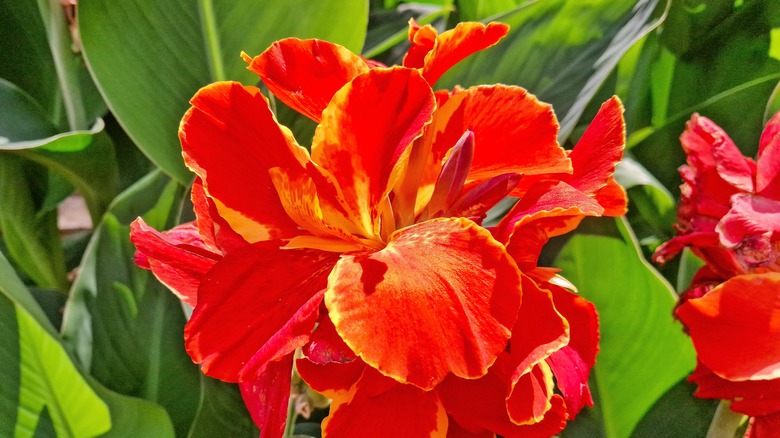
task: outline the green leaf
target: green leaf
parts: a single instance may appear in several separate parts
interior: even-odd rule
[[[457,84],[468,86],[489,83],[517,84],[527,89],[542,100],[552,104],[561,122],[560,140],[568,138],[586,107],[626,51],[643,36],[660,24],[661,7],[666,4],[657,0],[593,0],[581,1],[549,0],[529,3],[503,16],[493,17],[512,26],[509,35],[498,46],[472,56],[448,72],[437,85],[449,88]]]
[[[673,2],[668,18],[654,43],[646,45],[647,57],[652,60],[649,70],[655,73],[638,79],[636,85],[652,84],[649,94],[635,95],[643,103],[633,105],[643,108],[644,120],[635,119],[632,123],[634,129],[648,128],[641,136],[632,136],[629,144],[636,158],[652,172],[667,188],[674,191],[680,182],[675,168],[684,163],[685,158],[679,144],[679,137],[693,112],[706,116],[722,127],[746,155],[751,156],[757,151],[758,139],[763,128],[766,105],[780,77],[780,61],[770,56],[772,28],[778,25],[778,3],[770,0],[755,0],[736,3],[732,0],[718,0],[706,2],[698,2],[695,7],[686,7],[685,2]]]
[[[526,0],[459,0],[456,5],[460,21],[476,21],[485,20],[498,15],[513,11],[516,8],[526,3]]]
[[[143,179],[120,196],[95,231],[83,258],[79,276],[74,284],[64,317],[63,332],[66,343],[76,351],[80,360],[89,367],[92,375],[109,389],[157,403],[166,408],[178,435],[185,435],[197,409],[200,384],[198,370],[184,350],[182,335],[185,319],[180,301],[148,272],[136,267],[133,262],[134,248],[129,240],[129,222],[145,212],[147,221],[160,229],[173,224],[178,217],[184,189],[158,171]]]
[[[108,431],[111,426],[109,409],[90,387],[58,340],[57,336],[44,315],[2,254],[0,254],[0,331],[2,351],[0,358],[0,419],[0,436],[33,436],[35,432],[50,427],[61,437],[96,436]],[[43,424],[38,426],[45,409]]]
[[[673,320],[672,313],[676,299],[670,286],[641,256],[637,243],[624,219],[608,220],[585,220],[577,233],[571,237],[557,257],[555,265],[562,269],[562,274],[578,287],[580,294],[595,304],[600,315],[601,349],[593,372],[599,397],[600,420],[607,437],[626,437],[660,396],[693,369],[695,355],[691,343],[683,333],[680,325]]]
[[[112,427],[110,431],[101,437],[106,438],[175,438],[175,433],[171,420],[165,410],[158,405],[138,398],[125,396],[109,390],[90,378],[95,391],[104,401],[108,406],[111,412]]]
[[[668,240],[674,235],[673,225],[676,220],[676,205],[672,194],[645,168],[631,157],[625,157],[616,167],[615,178],[627,191],[630,203],[628,217],[633,226],[640,225],[644,232],[639,234],[645,239],[652,237],[657,243]]]
[[[0,0],[0,77],[14,84],[32,96],[32,100],[38,103],[46,117],[55,120],[54,113],[62,111],[62,104],[56,72],[51,67],[53,63],[48,44],[47,37],[37,2],[33,1]],[[14,117],[11,112],[8,119]],[[3,120],[8,115],[4,112]]]
[[[667,391],[647,413],[630,436],[634,438],[654,438],[658,437],[671,438],[680,438],[705,437],[719,401],[700,399],[693,396],[695,385],[682,380]]]
[[[238,438],[243,437],[252,438],[257,437],[258,431],[247,411],[237,385],[222,382],[201,374],[201,398],[197,414],[189,433],[188,438],[206,438],[223,435]]]
[[[239,80],[245,83],[256,83],[259,79],[247,71],[239,55],[242,50],[251,55],[257,55],[275,40],[290,36],[305,38],[316,37],[340,43],[359,53],[365,36],[369,2],[362,0],[322,0],[315,2],[304,0],[259,3],[252,0],[176,0],[161,2],[134,0],[119,2],[108,2],[101,0],[80,0],[79,5],[79,23],[86,58],[101,91],[112,111],[134,141],[153,162],[181,183],[189,182],[193,177],[183,164],[177,133],[179,122],[188,106],[188,101],[199,88],[216,80]]]
[[[0,228],[9,254],[20,270],[40,287],[53,289],[66,290],[68,285],[65,268],[64,254],[60,244],[56,211],[40,211],[35,201],[38,197],[34,185],[36,181],[26,172],[26,164],[18,157],[7,154],[0,154]],[[32,169],[45,175],[45,171],[36,165],[32,165]]]
[[[97,222],[109,203],[118,192],[119,184],[119,172],[113,145],[104,130],[104,122],[98,118],[92,129],[59,133],[47,118],[40,107],[24,92],[10,83],[0,80],[0,106],[7,109],[9,116],[0,118],[0,153],[6,154],[13,153],[29,160],[37,162],[64,178],[83,195],[87,202],[93,221]],[[61,194],[67,195],[72,191],[68,184],[58,184],[51,187]],[[54,196],[54,202],[61,200],[61,196]]]

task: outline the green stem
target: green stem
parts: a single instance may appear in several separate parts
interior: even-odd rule
[[[214,81],[222,81],[226,79],[219,38],[219,33],[212,0],[200,0],[200,9],[205,41],[209,58],[211,71]]]
[[[707,433],[706,438],[734,438],[737,430],[745,418],[742,414],[736,413],[730,409],[730,402],[724,400],[719,403]]]
[[[295,397],[291,396],[288,403],[288,410],[286,423],[284,432],[283,437],[287,438],[294,436],[295,422],[297,418],[297,413],[295,407]]]
[[[43,17],[47,26],[48,40],[59,82],[68,122],[69,130],[84,130],[89,128],[85,110],[83,106],[80,83],[78,75],[78,60],[71,49],[72,39],[60,0],[48,0],[48,7],[40,7],[43,15],[48,8],[48,15]],[[39,7],[43,6],[39,1]]]

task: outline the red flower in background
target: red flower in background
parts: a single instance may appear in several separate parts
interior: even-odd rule
[[[657,249],[655,260],[663,263],[687,246],[706,262],[682,297],[676,313],[689,332],[697,352],[699,364],[690,379],[699,385],[696,396],[732,400],[732,410],[754,417],[747,436],[757,437],[768,436],[780,429],[780,297],[780,161],[780,113],[770,120],[761,136],[757,161],[744,157],[725,132],[708,119],[694,114],[680,139],[688,158],[688,165],[679,168],[684,182],[681,187],[682,199],[678,214],[678,235]]]
[[[430,87],[450,67],[473,52],[492,46],[508,32],[506,25],[465,23],[439,35],[431,26],[410,25],[411,48],[402,67],[386,67],[366,61],[341,46],[317,40],[286,39],[275,43],[260,56],[245,59],[277,98],[318,123],[310,155],[274,117],[259,89],[223,81],[199,90],[182,122],[180,134],[185,162],[198,175],[192,194],[197,220],[160,234],[137,219],[132,230],[139,266],[148,268],[195,310],[185,329],[186,350],[207,375],[241,384],[242,394],[264,436],[280,436],[284,428],[294,351],[301,347],[304,355],[296,364],[302,379],[334,400],[322,430],[329,436],[525,436],[553,436],[592,399],[586,382],[597,352],[598,324],[594,306],[565,288],[569,284],[552,269],[536,267],[539,251],[548,238],[573,230],[583,217],[624,214],[626,195],[611,177],[625,147],[622,107],[616,98],[606,102],[571,154],[557,144],[558,125],[551,108],[520,87],[498,85],[434,92]],[[521,199],[500,224],[489,230],[481,226],[487,211],[509,194]]]

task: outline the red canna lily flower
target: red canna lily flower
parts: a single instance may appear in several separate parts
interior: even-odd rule
[[[412,48],[401,67],[384,67],[365,60],[338,45],[316,40],[287,39],[275,43],[257,58],[244,58],[277,98],[318,123],[309,154],[277,120],[259,89],[227,81],[206,86],[194,96],[179,130],[185,162],[197,176],[192,193],[197,220],[160,234],[138,219],[131,228],[139,266],[148,268],[195,310],[185,329],[185,348],[209,376],[240,383],[245,401],[264,436],[280,436],[284,429],[294,352],[300,348],[303,356],[294,362],[300,375],[313,388],[334,400],[322,431],[329,436],[455,436],[552,436],[592,400],[586,382],[598,348],[598,321],[593,305],[569,290],[573,287],[553,270],[535,266],[541,247],[549,238],[572,230],[584,216],[619,215],[625,211],[625,194],[612,177],[625,143],[621,103],[615,98],[606,103],[572,153],[557,145],[558,125],[551,108],[520,87],[498,85],[434,92],[431,87],[442,73],[469,54],[495,44],[509,29],[503,24],[463,23],[442,34],[411,22]],[[505,220],[491,230],[481,226],[488,210],[509,194],[521,199]]]
[[[695,114],[680,139],[688,157],[688,165],[679,168],[684,182],[681,187],[682,199],[678,214],[678,235],[657,249],[655,260],[663,263],[687,246],[707,263],[694,277],[690,287],[682,296],[676,313],[690,334],[698,355],[698,367],[689,379],[698,384],[697,397],[732,400],[731,409],[753,417],[746,437],[769,436],[780,427],[780,328],[776,322],[780,316],[780,161],[780,112],[770,120],[761,136],[757,161],[744,157],[725,132],[708,119]]]

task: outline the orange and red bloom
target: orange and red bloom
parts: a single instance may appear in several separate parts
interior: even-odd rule
[[[770,120],[761,136],[757,161],[744,157],[725,132],[710,120],[695,114],[680,139],[688,158],[688,165],[680,167],[682,200],[678,213],[678,235],[656,250],[655,261],[664,262],[688,246],[707,263],[696,274],[689,289],[683,293],[676,313],[690,334],[698,355],[698,366],[690,378],[698,385],[697,396],[730,400],[732,410],[753,417],[747,436],[756,437],[770,436],[780,428],[780,296],[780,134],[780,112]]]
[[[536,266],[539,253],[549,238],[571,231],[585,216],[618,215],[625,213],[625,193],[612,176],[626,144],[621,103],[615,98],[605,103],[573,151],[566,151],[557,144],[558,125],[551,108],[520,87],[497,85],[435,91],[431,88],[445,71],[470,54],[496,44],[509,30],[504,24],[464,23],[445,33],[411,23],[409,35],[411,46],[402,66],[388,67],[366,60],[337,45],[317,40],[283,39],[247,63],[279,100],[318,123],[309,152],[298,144],[290,131],[278,123],[260,89],[231,82],[214,83],[198,91],[181,123],[180,136],[185,162],[197,176],[191,193],[197,220],[160,234],[138,219],[131,228],[139,266],[146,267],[195,309],[185,329],[186,350],[207,375],[241,384],[242,395],[264,436],[281,436],[285,424],[292,364],[307,383],[333,400],[323,431],[327,436],[457,436],[553,436],[587,404],[592,405],[587,379],[598,348],[598,323],[594,306],[568,289],[572,286],[553,269]],[[509,194],[520,199],[495,228],[482,227],[486,212]]]

